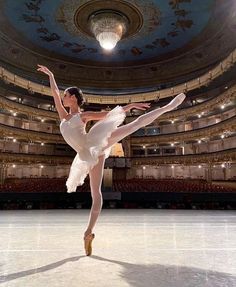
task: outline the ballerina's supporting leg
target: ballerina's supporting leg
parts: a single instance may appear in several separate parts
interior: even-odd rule
[[[88,225],[86,230],[84,234],[85,238],[85,244],[86,254],[90,256],[92,251],[91,248],[91,244],[93,237],[89,238],[95,225],[99,215],[101,211],[103,201],[101,191],[101,186],[103,175],[104,166],[105,160],[105,155],[99,156],[99,161],[97,165],[93,167],[89,174],[90,178],[90,183],[92,198],[92,205]],[[134,132],[140,128],[149,124],[157,118],[164,113],[174,109],[176,107],[184,100],[185,96],[184,94],[180,94],[173,100],[167,105],[163,107],[149,112],[139,117],[134,121],[128,124],[118,128],[113,132],[111,136],[108,140],[108,145],[104,149],[108,148],[125,137]]]
[[[142,115],[132,122],[123,126],[118,128],[113,132],[108,140],[108,145],[104,149],[108,148],[125,137],[134,132],[140,128],[149,124],[153,122],[157,118],[164,113],[174,109],[176,107],[182,102],[185,97],[185,94],[181,94],[176,97],[167,105],[161,108],[159,108]],[[89,173],[90,179],[90,184],[92,199],[92,205],[90,213],[89,221],[88,226],[85,232],[85,236],[91,234],[96,222],[101,210],[103,201],[102,199],[101,188],[105,159],[105,155],[99,156],[99,162],[93,168]]]
[[[84,235],[86,236],[90,234],[91,234],[101,210],[103,201],[102,197],[101,188],[105,159],[105,155],[102,155],[99,157],[99,161],[96,166],[94,166],[92,170],[89,173],[90,180],[90,184],[92,199],[92,205],[90,213],[88,225]]]
[[[182,103],[186,96],[182,93],[177,96],[168,104],[167,105],[157,109],[151,111],[138,117],[137,119],[130,123],[117,128],[111,135],[111,136],[108,140],[108,144],[104,149],[108,148],[109,147],[118,142],[127,136],[133,133],[142,127],[146,126],[150,124],[156,119],[163,114],[167,112],[172,110]]]

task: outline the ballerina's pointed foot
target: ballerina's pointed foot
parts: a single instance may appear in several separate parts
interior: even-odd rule
[[[181,93],[177,95],[176,98],[176,100],[177,98],[179,102],[182,103],[186,97],[187,96],[183,93]]]
[[[92,253],[92,242],[95,237],[95,234],[92,233],[87,235],[84,238],[84,247],[86,255],[86,256],[90,256]]]
[[[181,103],[185,100],[186,96],[184,93],[180,93],[182,94],[179,94],[175,97],[173,101],[175,102],[178,107],[180,104],[183,104]]]
[[[181,104],[182,104],[182,103],[186,97],[187,96],[183,93],[181,93],[177,95],[170,103],[170,105],[173,109],[177,107]]]

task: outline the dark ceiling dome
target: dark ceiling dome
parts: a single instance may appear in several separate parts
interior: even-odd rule
[[[113,1],[99,0],[95,1],[55,0],[8,0],[0,2],[0,60],[2,64],[13,68],[19,74],[23,74],[36,79],[46,79],[35,71],[37,63],[47,65],[52,69],[60,83],[66,85],[79,85],[81,88],[100,91],[111,90],[115,92],[124,91],[135,91],[139,89],[155,89],[158,85],[183,82],[199,75],[216,64],[228,55],[236,46],[235,30],[236,26],[236,6],[234,0],[223,1],[219,0],[149,0]],[[89,16],[103,9],[109,9],[114,10],[125,15],[130,23],[127,33],[112,52],[105,52],[90,32],[88,20]]]

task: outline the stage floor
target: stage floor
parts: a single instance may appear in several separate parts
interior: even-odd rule
[[[96,237],[93,245],[94,249],[93,256],[89,257],[84,256],[82,237],[88,217],[88,210],[56,210],[0,211],[0,285],[10,287],[35,287],[42,286],[85,287],[89,286],[108,287],[125,286],[149,287],[153,286],[158,287],[231,287],[236,286],[236,213],[232,211],[153,210],[142,209],[138,210],[103,210],[95,231]]]

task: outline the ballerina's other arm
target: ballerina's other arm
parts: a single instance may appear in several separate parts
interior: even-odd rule
[[[57,85],[53,74],[47,67],[40,65],[38,65],[38,67],[37,71],[40,71],[49,76],[51,91],[53,98],[54,98],[55,106],[60,118],[60,120],[65,119],[68,114],[68,113],[64,107],[61,100],[60,93],[59,89]]]
[[[89,112],[83,112],[83,117],[86,122],[96,120],[100,120],[104,118],[105,118],[108,113],[109,112],[104,111],[100,112],[93,112],[87,111]],[[131,103],[133,104],[129,104],[123,107],[124,111],[127,112],[132,109],[146,110],[146,109],[150,107],[150,103]]]

